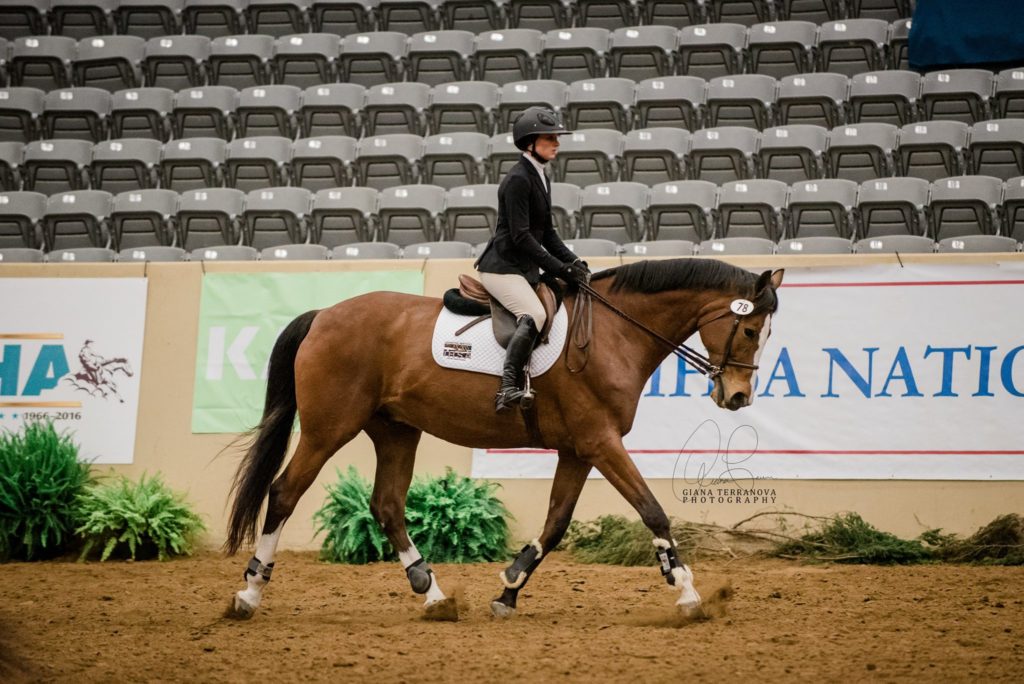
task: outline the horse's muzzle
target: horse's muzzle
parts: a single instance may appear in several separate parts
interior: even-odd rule
[[[724,407],[732,411],[735,411],[750,404],[750,398],[745,392],[736,392],[729,398]]]

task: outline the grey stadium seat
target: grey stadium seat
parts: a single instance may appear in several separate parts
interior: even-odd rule
[[[900,131],[898,154],[898,168],[901,175],[913,176],[931,180],[960,174],[964,172],[965,165],[964,161],[970,129],[967,124],[957,121],[924,121],[903,126]]]
[[[531,106],[545,106],[559,113],[564,109],[567,97],[568,85],[562,81],[538,79],[539,80],[519,81],[507,83],[501,87],[498,114],[495,122],[498,132],[504,132],[510,130],[512,123],[519,114]]]
[[[270,63],[274,50],[274,40],[271,36],[261,35],[232,35],[215,38],[211,43],[211,51],[208,61],[208,78],[211,85],[231,86],[239,90],[256,85],[267,85],[271,80]]]
[[[853,244],[849,238],[821,236],[781,240],[776,250],[778,254],[793,255],[807,254],[811,255],[832,254],[850,254],[853,250]]]
[[[12,41],[20,37],[28,35],[43,35],[47,33],[47,12],[50,3],[46,0],[34,3],[6,3],[0,7],[0,36]]]
[[[855,224],[854,210],[857,205],[858,185],[852,181],[841,179],[820,179],[811,181],[798,182],[791,185],[788,206],[790,225],[789,236],[798,239],[810,237],[841,237],[849,242],[849,238],[854,234]]]
[[[337,35],[322,33],[298,33],[279,37],[275,43],[274,54],[271,64],[271,70],[276,83],[306,88],[320,84],[333,82],[336,78],[341,47],[341,38]]]
[[[325,260],[330,257],[330,250],[325,246],[317,244],[282,244],[261,249],[261,261],[292,261]]]
[[[813,22],[819,24],[836,19],[841,17],[845,9],[844,3],[839,0],[777,0],[774,5],[779,18],[785,20],[798,19]]]
[[[633,242],[622,245],[623,255],[642,258],[653,257],[671,257],[692,256],[697,245],[693,242],[686,240],[666,240]]]
[[[348,35],[343,39],[339,64],[340,79],[342,83],[356,83],[367,87],[380,84],[402,81],[402,63],[405,57],[407,46],[405,34],[392,31],[381,31]]]
[[[306,243],[309,233],[309,222],[312,205],[312,194],[304,188],[288,187],[265,187],[248,192],[246,197],[243,215],[243,243],[259,248],[283,244]]]
[[[540,31],[525,28],[483,32],[477,36],[474,54],[474,63],[476,78],[502,85],[511,82],[536,79],[539,75],[538,64],[543,43],[543,35]]]
[[[860,238],[870,238],[895,235],[924,235],[927,226],[924,212],[929,200],[930,187],[928,182],[921,179],[896,177],[869,181],[861,184],[858,194],[858,205],[861,221]]]
[[[357,181],[358,185],[381,189],[397,185],[405,185],[415,182],[418,177],[423,144],[423,138],[410,134],[394,134],[388,135],[363,137],[359,142],[356,160]]]
[[[497,185],[491,184],[478,184],[452,188],[448,191],[445,203],[444,222],[444,239],[455,240],[475,244],[488,240],[493,234],[497,219],[498,204]]]
[[[935,251],[935,244],[930,237],[915,235],[889,235],[862,239],[855,243],[855,252],[859,254],[880,253],[931,253]]]
[[[6,141],[29,142],[37,138],[39,133],[39,125],[44,105],[45,93],[37,88],[27,87],[12,87],[0,89],[0,140]]]
[[[577,24],[581,26],[601,27],[612,30],[624,25],[629,27],[639,23],[638,19],[639,9],[638,4],[629,0],[576,0]]]
[[[757,156],[759,167],[759,177],[776,179],[789,183],[805,180],[820,178],[824,167],[823,159],[828,139],[828,131],[820,126],[808,125],[791,125],[770,128],[763,131]]]
[[[422,179],[424,183],[438,185],[447,189],[463,185],[473,185],[485,182],[489,139],[486,135],[474,132],[462,132],[429,136],[424,141],[422,164]]]
[[[579,232],[578,225],[580,221],[579,212],[582,191],[580,187],[571,183],[552,182],[551,187],[551,207],[553,224],[560,237],[564,239],[573,237]]]
[[[45,91],[71,86],[71,64],[77,53],[77,42],[70,37],[37,35],[38,36],[18,37],[14,42],[8,67],[9,79],[12,86],[38,88]]]
[[[570,82],[575,80],[600,78],[605,75],[607,54],[610,44],[610,34],[608,29],[592,28],[558,29],[545,33],[544,46],[541,55],[542,77]]]
[[[245,208],[245,192],[231,188],[211,188],[184,192],[180,195],[177,217],[178,245],[191,250],[197,247],[212,247],[220,245],[239,245],[241,238],[240,221]]]
[[[225,165],[225,185],[245,191],[251,191],[259,188],[283,186],[287,184],[290,178],[290,162],[292,142],[287,138],[279,136],[257,136],[246,138],[237,138],[228,144]]]
[[[175,190],[179,192],[199,188],[212,188],[222,184],[224,163],[227,155],[226,143],[219,138],[202,137],[172,140],[164,144],[160,163],[161,187]]]
[[[72,64],[72,80],[75,86],[90,86],[107,89],[112,92],[127,88],[134,88],[143,85],[141,69],[145,51],[145,40],[136,36],[107,35],[81,39],[78,44],[75,58]]]
[[[813,52],[818,28],[816,24],[806,21],[791,20],[755,24],[749,28],[747,47],[750,71],[778,78],[789,75],[811,72],[813,68]]]
[[[244,0],[186,0],[182,16],[182,22],[185,34],[199,34],[214,38],[223,36],[240,34],[244,32],[244,10],[248,3]]]
[[[913,0],[847,0],[847,10],[849,16],[857,18],[866,17],[878,18],[888,21],[893,21],[901,17],[909,17],[913,6]]]
[[[401,247],[393,243],[381,242],[364,242],[337,246],[332,251],[332,259],[396,259],[401,258]]]
[[[846,77],[840,74],[824,73],[789,75],[779,82],[777,105],[780,124],[813,124],[831,128],[846,122],[846,106],[848,82]]]
[[[685,158],[690,142],[690,135],[686,130],[675,128],[649,128],[629,131],[625,136],[622,152],[621,176],[624,181],[638,181],[651,185],[661,182],[684,179],[686,173]]]
[[[100,247],[79,247],[77,248],[56,249],[50,251],[47,256],[49,263],[68,263],[72,262],[83,263],[108,263],[117,261],[117,253],[113,249]]]
[[[995,235],[999,224],[998,214],[1003,192],[1003,183],[999,178],[978,175],[944,178],[932,183],[930,199],[930,214],[932,226],[931,236],[937,241],[945,238],[976,234]]]
[[[995,114],[1000,117],[1024,117],[1024,69],[1020,68],[1002,70],[996,77],[994,104]]]
[[[663,240],[685,240],[696,243],[709,239],[714,232],[713,211],[717,204],[718,186],[712,182],[697,180],[661,183],[651,187],[648,210],[648,239]]]
[[[401,133],[409,133],[421,136],[425,135],[427,127],[427,108],[429,104],[430,87],[423,83],[389,83],[370,87],[367,91],[363,112],[365,136]]]
[[[634,97],[635,84],[632,80],[624,78],[598,78],[578,81],[571,83],[568,90],[566,126],[572,130],[584,128],[613,128],[625,133],[632,127],[632,105]]]
[[[969,154],[971,173],[997,176],[1005,180],[1024,174],[1024,119],[1002,119],[975,123],[972,128]]]
[[[878,19],[862,18],[826,22],[820,28],[818,38],[818,70],[841,73],[848,76],[852,76],[858,73],[884,69],[886,65],[885,57],[889,31],[889,23]]]
[[[309,15],[313,31],[331,33],[341,36],[372,31],[375,23],[373,11],[378,4],[377,0],[312,0]]]
[[[276,37],[303,32],[306,28],[306,15],[310,4],[308,0],[250,0],[244,12],[249,32],[272,35]]]
[[[403,258],[408,259],[462,258],[467,259],[473,258],[473,244],[457,241],[434,241],[411,244],[403,248]]]
[[[43,244],[42,221],[46,208],[47,197],[41,193],[28,191],[0,192],[0,248],[40,248]]]
[[[760,74],[742,74],[716,78],[709,81],[706,97],[707,126],[734,126],[739,125],[752,126],[760,131],[773,124],[777,81],[772,77]]]
[[[753,180],[736,181],[723,184],[719,191],[718,210],[720,224],[716,237],[765,237],[776,242],[783,237],[785,227],[783,214],[786,204],[789,188],[784,182],[768,179],[751,179]]]
[[[365,98],[365,86],[348,83],[330,83],[307,88],[303,93],[300,120],[301,136],[308,137],[342,134],[358,138],[361,134],[361,113]]]
[[[745,61],[744,53],[747,37],[747,28],[736,23],[715,23],[684,27],[679,34],[679,73],[683,75],[697,76],[705,79],[743,73]]]
[[[429,242],[437,240],[440,236],[442,215],[446,193],[445,189],[434,185],[404,185],[381,190],[378,211],[380,223],[379,239],[402,246],[425,241]]]
[[[776,244],[769,239],[757,237],[732,237],[730,238],[718,238],[700,243],[698,252],[704,257],[711,257],[733,255],[770,255],[776,252]]]
[[[618,256],[618,245],[614,242],[609,240],[597,238],[578,238],[565,241],[566,246],[575,254],[580,258],[614,256]]]
[[[691,180],[709,180],[720,183],[732,180],[739,180],[754,177],[754,159],[761,135],[756,129],[740,126],[728,126],[702,129],[693,133],[687,164]]]
[[[300,139],[292,143],[291,156],[292,183],[313,191],[351,185],[355,175],[354,166],[359,142],[355,138],[346,136],[321,136]]]
[[[663,78],[659,77],[644,80],[636,84],[634,109],[636,126],[640,128],[646,128],[654,126],[672,126],[695,130],[700,126],[701,115],[706,84],[703,79],[691,76],[672,76]]]
[[[89,87],[77,87],[52,91],[45,96],[42,118],[42,138],[72,138],[96,143],[107,138],[107,123],[111,106],[111,96],[108,91]]]
[[[464,30],[425,31],[409,37],[408,59],[409,69],[408,80],[434,86],[443,83],[459,81],[469,81],[472,76],[472,59],[476,37],[473,33]]]
[[[586,129],[562,136],[558,154],[551,164],[553,181],[575,183],[581,186],[593,183],[614,181],[618,175],[618,160],[621,154],[623,142],[623,136],[619,131],[610,129]]]
[[[376,214],[378,202],[378,192],[372,188],[354,187],[340,187],[316,191],[312,205],[311,242],[333,247],[350,243],[367,242],[374,238],[374,218]]]
[[[107,224],[111,209],[112,197],[108,192],[91,190],[82,190],[54,194],[47,199],[46,210],[42,220],[44,243],[47,251],[72,247],[116,247],[112,241]]]
[[[240,245],[211,245],[206,247],[201,247],[193,249],[190,254],[191,261],[256,261],[259,256],[259,251],[250,246]]]
[[[175,229],[175,224],[179,201],[177,192],[165,189],[145,189],[119,193],[113,197],[111,208],[110,225],[114,241],[121,249],[157,245],[176,245],[178,235]]]
[[[21,166],[23,155],[23,144],[19,142],[0,142],[0,191],[13,191],[21,188]]]
[[[914,72],[893,70],[855,74],[850,81],[850,103],[851,121],[856,122],[878,122],[903,125],[917,120],[918,100],[920,89],[920,76]]]
[[[198,87],[205,84],[206,74],[206,64],[210,55],[210,38],[199,35],[163,35],[148,39],[145,45],[142,66],[145,84],[150,87],[163,87],[176,90],[191,87]]]
[[[491,0],[447,0],[441,6],[441,23],[444,28],[449,29],[460,28],[477,32],[500,29],[505,25],[505,18],[502,5]]]
[[[626,28],[615,28],[611,36],[608,66],[610,76],[640,80],[654,76],[672,76],[675,72],[675,57],[678,44],[678,32],[674,27],[662,25],[642,26],[630,26]]]
[[[1019,245],[1017,241],[1008,236],[986,235],[964,235],[966,236],[944,238],[938,242],[937,249],[938,253],[1010,253],[1018,251]]]
[[[213,85],[178,91],[175,96],[171,120],[175,138],[213,136],[229,141],[233,136],[233,119],[238,99],[238,90],[228,86]]]
[[[859,181],[890,176],[894,168],[893,157],[897,144],[899,130],[894,125],[879,123],[865,123],[837,127],[831,130],[829,136],[829,147],[827,156],[829,176]]]
[[[619,244],[638,241],[648,237],[645,222],[649,191],[648,185],[634,182],[615,182],[590,185],[583,188],[580,203],[581,228],[580,237],[608,239]]]
[[[890,25],[888,57],[890,69],[909,69],[909,56],[908,41],[911,24],[911,18],[894,20]]]
[[[25,190],[33,190],[49,194],[66,190],[83,190],[89,186],[88,170],[92,157],[92,145],[88,142],[80,140],[45,140],[30,142],[24,147],[24,167],[23,186]]]
[[[150,88],[128,89],[115,92],[112,97],[110,124],[110,133],[112,138],[147,137],[166,142],[170,135],[172,127],[170,115],[173,109],[175,93],[168,88]]]
[[[1024,240],[1024,176],[1007,180],[1004,189],[1003,207],[1006,224],[1003,234],[1008,235],[1019,241]]]
[[[988,118],[989,114],[989,100],[993,85],[993,73],[983,69],[949,69],[925,74],[922,80],[921,101],[925,119],[953,119],[970,124]]]
[[[302,92],[298,87],[291,85],[267,85],[250,87],[240,91],[236,110],[237,134],[240,138],[261,135],[276,135],[294,138],[298,129],[298,117],[301,106]]]
[[[124,191],[156,187],[162,151],[162,146],[159,141],[148,139],[120,139],[99,143],[93,147],[91,167],[92,187],[116,193]]]
[[[482,81],[463,81],[435,85],[431,91],[428,112],[429,128],[434,133],[465,132],[477,132],[490,135],[494,129],[494,122],[500,102],[500,89],[496,84]]]
[[[708,0],[706,4],[709,20],[713,22],[736,22],[747,26],[751,26],[756,23],[769,21],[771,17],[771,3],[760,0]]]
[[[135,35],[149,39],[155,37],[173,35],[182,33],[181,19],[186,0],[122,0],[114,11],[114,18],[116,33],[124,35]]]
[[[407,34],[426,31],[435,31],[440,29],[440,8],[443,0],[380,0],[376,12],[380,30],[388,30],[401,31]]]
[[[501,133],[491,137],[489,144],[489,181],[497,185],[512,166],[517,163],[524,153],[514,146],[511,133]]]
[[[555,0],[509,0],[506,10],[509,26],[516,28],[542,29],[559,28],[567,28],[571,26],[573,18],[572,13],[574,9],[572,5]]]
[[[152,245],[142,245],[144,246],[121,248],[118,257],[118,261],[123,262],[179,262],[188,260],[188,253],[182,248],[170,246]]]
[[[648,25],[667,25],[679,28],[700,23],[705,20],[704,11],[704,4],[698,0],[648,0],[640,5],[641,23]]]
[[[43,251],[39,249],[20,247],[14,247],[6,248],[0,247],[0,263],[43,263],[45,260],[45,255]]]

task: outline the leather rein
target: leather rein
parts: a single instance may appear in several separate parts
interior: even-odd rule
[[[683,343],[675,343],[624,312],[591,287],[588,283],[578,283],[579,290],[569,325],[569,339],[574,345],[583,352],[584,358],[583,363],[578,369],[570,366],[569,355],[570,344],[566,345],[565,360],[569,373],[579,373],[586,367],[593,328],[592,315],[592,300],[595,299],[617,315],[643,331],[666,347],[674,355],[694,367],[697,371],[711,379],[720,376],[726,367],[730,366],[753,370],[758,370],[758,365],[739,362],[730,358],[734,339],[742,317],[753,312],[739,313],[731,309],[697,326],[696,333],[707,325],[731,314],[734,315],[733,325],[727,340],[722,363],[718,365],[711,363],[710,359]]]

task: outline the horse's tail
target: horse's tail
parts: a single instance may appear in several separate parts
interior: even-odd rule
[[[285,459],[297,409],[294,364],[300,344],[307,335],[318,310],[312,310],[297,317],[286,327],[277,339],[270,357],[265,405],[260,423],[246,434],[249,445],[235,475],[231,489],[234,499],[229,522],[227,539],[223,549],[232,556],[243,543],[253,544],[262,506],[273,480]]]

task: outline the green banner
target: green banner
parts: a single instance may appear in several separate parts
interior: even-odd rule
[[[370,292],[384,290],[415,294],[423,294],[424,280],[420,270],[397,270],[335,273],[252,273],[208,274],[203,279],[200,309],[192,419],[192,433],[237,433],[250,429],[260,421],[266,390],[266,369],[272,347],[282,329],[298,315],[311,309],[326,308],[342,300]]]

